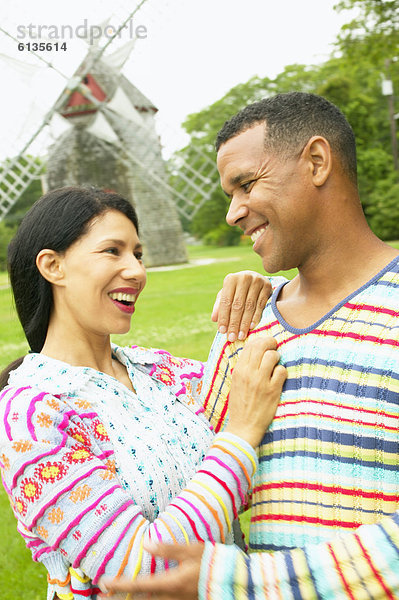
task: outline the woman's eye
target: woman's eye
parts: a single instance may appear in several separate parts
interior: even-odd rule
[[[117,255],[119,254],[118,248],[115,247],[105,248],[104,252]]]
[[[135,254],[135,258],[139,261],[141,261],[143,257],[143,253],[141,252],[136,252]]]

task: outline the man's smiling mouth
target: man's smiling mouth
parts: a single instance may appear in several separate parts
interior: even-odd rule
[[[268,226],[268,223],[265,223],[257,228],[252,232],[250,237],[251,237],[252,242],[256,242],[259,237],[265,232]]]

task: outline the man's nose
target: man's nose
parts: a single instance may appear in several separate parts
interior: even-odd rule
[[[248,209],[244,203],[238,197],[234,195],[231,201],[228,212],[226,216],[226,222],[231,226],[239,225],[240,220],[248,215]]]

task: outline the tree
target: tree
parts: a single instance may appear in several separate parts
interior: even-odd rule
[[[273,94],[291,91],[304,91],[320,94],[339,106],[352,126],[357,140],[359,189],[366,216],[378,234],[385,239],[389,236],[397,236],[399,216],[394,207],[395,201],[399,206],[399,197],[392,164],[390,124],[387,103],[381,91],[381,79],[385,69],[386,60],[399,55],[399,0],[341,0],[336,10],[358,8],[359,16],[344,26],[337,41],[336,48],[329,60],[320,65],[288,65],[275,79],[254,77],[247,82],[234,87],[221,99],[199,112],[188,116],[183,125],[191,138],[191,143],[179,153],[189,161],[191,144],[201,149],[209,159],[215,160],[214,143],[218,131],[226,120],[247,104]],[[198,213],[192,223],[187,222],[186,227],[203,238],[235,243],[236,239],[227,240],[225,235],[224,216],[227,206],[224,200],[215,192]],[[399,61],[391,63],[390,75],[395,89],[399,90]],[[378,217],[378,210],[385,216]]]
[[[391,176],[378,182],[370,195],[368,209],[368,214],[370,225],[373,230],[381,239],[388,240],[399,240],[399,184],[396,178]]]
[[[219,187],[212,195],[209,201],[204,204],[199,210],[192,221],[191,228],[192,233],[203,240],[205,244],[221,246],[227,246],[238,245],[240,241],[241,233],[238,228],[233,228],[227,225],[225,218],[228,208],[228,199]]]
[[[334,7],[338,11],[357,9],[359,12],[358,16],[343,27],[338,39],[338,46],[354,59],[360,52],[366,52],[372,63],[379,64],[383,57],[392,58],[398,55],[399,45],[399,0],[342,0]]]
[[[0,223],[0,271],[5,271],[7,268],[7,252],[8,246],[11,240],[15,233],[16,228],[8,226],[4,221]]]

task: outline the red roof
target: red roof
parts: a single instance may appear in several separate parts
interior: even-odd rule
[[[75,116],[93,113],[97,110],[96,106],[79,91],[75,90],[70,96],[68,101],[61,113],[63,117],[69,118]],[[106,95],[102,89],[91,74],[87,74],[82,81],[89,89],[91,93],[97,100],[102,101],[106,99]]]

